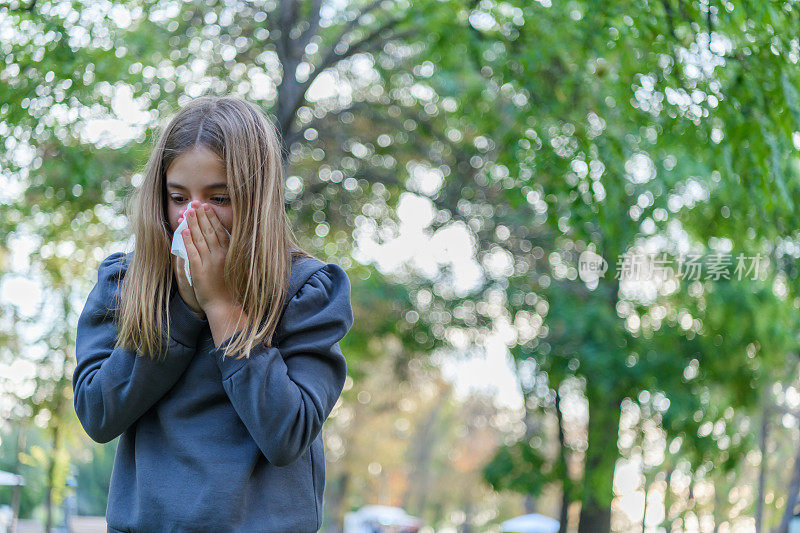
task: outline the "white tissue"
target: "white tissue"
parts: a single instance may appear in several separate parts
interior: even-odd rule
[[[192,280],[190,270],[189,260],[182,235],[182,231],[189,228],[187,219],[185,215],[183,220],[179,225],[174,232],[171,247],[171,254],[178,256],[184,260],[184,270],[190,286],[192,286]],[[223,229],[230,238],[230,234],[225,227]]]

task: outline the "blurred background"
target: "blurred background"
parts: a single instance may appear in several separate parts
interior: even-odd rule
[[[795,0],[608,0],[603,2],[538,0],[7,0],[0,3],[0,490],[1,529],[18,513],[17,531],[101,531],[116,440],[102,446],[88,439],[74,412],[71,381],[77,320],[104,256],[133,247],[122,205],[138,184],[157,130],[183,103],[202,94],[238,94],[256,103],[275,120],[284,142],[286,209],[305,248],[349,273],[356,324],[341,343],[350,371],[343,392],[323,430],[327,467],[323,532],[633,531],[782,532],[791,525],[800,486],[799,290],[800,15]],[[543,515],[537,527],[505,521],[530,513]]]

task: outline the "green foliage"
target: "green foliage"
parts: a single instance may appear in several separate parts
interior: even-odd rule
[[[497,491],[508,490],[524,494],[539,495],[544,487],[549,483],[563,478],[564,473],[558,468],[552,466],[536,447],[524,439],[509,446],[501,446],[490,462],[485,465],[483,472],[485,478]]]
[[[118,439],[114,440],[108,443],[91,447],[90,459],[77,465],[77,500],[78,514],[96,516],[104,516],[106,511],[110,480]]]
[[[361,19],[338,12],[299,57],[287,48],[313,19],[311,2],[302,2],[296,32],[277,24],[277,13],[259,4],[239,3],[222,14],[222,2],[182,2],[168,17],[141,17],[121,28],[108,18],[92,23],[34,3],[31,11],[9,5],[0,11],[24,36],[0,44],[10,73],[0,88],[0,116],[6,141],[0,145],[0,167],[25,191],[0,208],[0,272],[9,272],[10,249],[16,235],[33,235],[49,243],[31,259],[66,303],[64,316],[73,319],[104,248],[126,236],[116,222],[134,174],[146,160],[158,122],[175,110],[181,97],[198,92],[186,75],[195,61],[207,59],[210,92],[248,91],[269,81],[278,89],[258,99],[278,119],[293,186],[287,193],[287,209],[307,248],[345,266],[351,275],[356,324],[342,343],[354,379],[364,377],[360,364],[381,357],[387,348],[404,353],[398,364],[446,345],[448,328],[460,328],[478,343],[502,313],[491,312],[500,300],[512,323],[527,324],[534,332],[511,348],[524,394],[535,400],[533,409],[552,409],[552,393],[566,383],[579,382],[590,411],[582,500],[609,507],[613,470],[620,455],[616,432],[623,400],[649,405],[648,415],[670,440],[681,437],[680,459],[722,470],[735,469],[753,442],[748,419],[759,409],[764,390],[796,362],[800,279],[795,251],[798,239],[800,94],[795,41],[797,10],[771,2],[566,2],[419,0],[412,4],[352,2],[344,10],[375,9]],[[413,275],[395,279],[352,261],[355,240],[365,226],[382,237],[398,229],[393,210],[408,191],[430,199],[436,210],[431,233],[458,223],[472,232],[486,279],[472,294],[458,295],[448,289],[446,268],[433,281]],[[679,286],[645,301],[623,292],[611,276],[618,256],[645,242],[655,243],[673,259],[686,245],[709,254],[725,249],[764,254],[770,261],[765,281],[720,280]],[[125,82],[152,117],[139,137],[122,146],[95,146],[78,138],[78,119],[58,120],[50,111],[64,107],[111,113],[115,86]],[[523,441],[501,449],[484,473],[496,488],[535,493],[564,475],[534,447]],[[300,62],[331,70],[354,87],[347,98],[308,101]],[[613,268],[597,287],[589,287],[576,276],[578,256],[592,244]],[[57,405],[66,385],[55,370],[49,397],[29,400],[29,415]],[[424,190],[412,179],[417,164],[444,177],[438,190]],[[95,36],[109,34],[101,47],[66,38],[82,24]],[[98,509],[102,473],[83,470],[94,488],[86,508]],[[372,80],[361,77],[349,60],[358,54],[370,59]],[[512,267],[503,273],[487,266],[495,255],[508,255]],[[25,143],[34,148],[33,160],[15,159],[15,147]],[[55,331],[51,347],[66,353],[70,338]],[[4,358],[15,352],[13,334],[3,334]],[[344,30],[352,31],[333,55],[326,55]],[[151,12],[155,2],[122,4]]]
[[[17,442],[19,427],[8,425],[0,435],[0,470],[16,473],[23,476],[25,484],[20,489],[20,499],[19,516],[23,518],[30,518],[35,510],[45,498],[47,488],[46,471],[37,464],[32,465],[22,461],[25,456],[17,453]],[[27,431],[27,446],[36,449],[40,449],[46,445],[42,439],[42,433],[39,429],[32,431]],[[0,491],[0,504],[11,504],[13,488],[8,486],[1,486]],[[18,454],[18,459],[14,457]]]

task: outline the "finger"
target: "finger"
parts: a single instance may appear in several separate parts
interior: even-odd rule
[[[215,232],[219,243],[226,247],[229,245],[229,236],[221,222],[216,214],[216,212],[212,209],[209,213],[208,217]]]
[[[202,263],[201,256],[194,242],[191,230],[183,230],[182,234],[187,254],[189,258],[190,270],[196,272],[198,268],[202,267]]]
[[[205,203],[197,212],[197,216],[199,224],[202,230],[207,243],[210,249],[222,246],[219,242],[214,228],[209,219],[211,208]]]
[[[179,285],[188,285],[188,280],[185,275],[185,269],[184,262],[183,258],[174,255],[175,259],[175,263],[176,275]]]
[[[210,254],[210,250],[202,231],[198,222],[198,216],[194,208],[190,210],[187,210],[187,214],[189,229],[191,233],[191,239],[200,257],[206,257]]]
[[[185,272],[184,262],[180,257],[173,256],[177,258],[173,261],[174,269],[174,275],[179,292],[185,289],[189,284]]]

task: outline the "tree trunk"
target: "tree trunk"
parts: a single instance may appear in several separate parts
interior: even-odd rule
[[[465,494],[467,495],[464,506],[465,517],[464,521],[459,528],[459,533],[472,533],[471,520],[472,522],[472,502],[469,496],[469,491],[467,490]]]
[[[581,508],[578,533],[610,533],[610,523],[611,517],[610,506],[599,503],[591,494],[585,498]]]
[[[569,496],[566,490],[562,490],[562,495],[560,507],[559,520],[559,533],[566,533],[568,524],[568,512],[570,503]]]
[[[641,525],[641,532],[646,533],[646,517],[649,492],[656,474],[653,468],[645,463],[646,449],[646,438],[643,436],[641,447],[642,453],[642,464],[643,486],[644,499],[643,506],[643,513]]]
[[[58,425],[53,425],[51,434],[52,438],[52,451],[48,467],[46,501],[46,521],[45,532],[49,532],[52,530],[53,522],[53,501],[54,481],[58,448],[59,444],[59,430]]]
[[[445,395],[441,394],[434,405],[416,430],[409,451],[409,455],[411,459],[412,473],[409,479],[409,488],[404,497],[404,505],[409,512],[418,516],[424,514],[425,506],[431,486],[430,480],[433,474],[432,469],[434,445],[440,437],[438,426],[439,417],[446,401]]]
[[[723,505],[722,498],[722,494],[724,490],[720,485],[720,483],[716,483],[714,488],[714,492],[713,505],[714,506],[712,515],[714,520],[713,533],[719,533],[719,526],[721,521],[723,517],[722,506]]]
[[[18,430],[16,446],[16,452],[14,456],[12,473],[19,475],[20,466],[19,455],[25,450],[26,442],[27,429],[25,424],[20,422],[18,426]],[[16,533],[17,529],[19,513],[21,487],[17,485],[12,488],[12,520],[9,529],[9,533]]]
[[[526,494],[524,498],[524,508],[526,514],[535,513],[535,503],[536,501],[534,496],[530,494]]]
[[[331,488],[333,489],[326,499],[326,503],[325,507],[330,521],[326,524],[325,533],[342,533],[345,510],[346,495],[349,483],[349,472],[342,472],[336,479]]]
[[[768,421],[770,414],[769,406],[765,403],[762,414],[762,418],[759,436],[759,447],[761,459],[759,467],[758,484],[756,499],[756,507],[754,515],[756,533],[761,533],[762,529],[763,514],[764,508],[764,497],[767,455],[766,452],[766,442],[769,428]]]
[[[587,389],[590,410],[588,428],[588,443],[586,453],[584,476],[584,489],[578,533],[610,533],[611,505],[613,498],[613,475],[619,452],[617,443],[619,434],[620,402],[603,398],[603,393],[593,394]]]
[[[671,479],[675,469],[676,468],[672,467],[667,471],[666,478],[666,486],[664,498],[664,523],[665,533],[671,533],[672,529],[672,521],[670,517],[670,510],[672,501]]]
[[[684,527],[687,521],[687,517],[691,512],[696,516],[698,516],[699,511],[697,507],[697,502],[694,495],[696,479],[694,472],[690,476],[688,490],[688,495],[684,502],[684,504],[680,514],[680,518]]]
[[[558,425],[558,435],[559,445],[558,462],[563,473],[561,502],[559,516],[559,533],[566,533],[568,522],[568,510],[570,503],[571,482],[568,471],[567,452],[563,422],[563,417],[560,409],[561,397],[558,385],[555,386],[555,403],[554,407]]]
[[[534,435],[541,434],[542,432],[541,424],[537,416],[535,411],[526,409],[524,420],[525,426],[525,440],[530,440]],[[533,494],[526,494],[523,500],[524,507],[526,515],[536,512],[536,496]],[[525,403],[527,406],[527,397],[525,397]]]
[[[645,470],[644,475],[644,485],[643,489],[644,493],[643,514],[642,518],[641,529],[642,533],[646,533],[646,514],[647,510],[648,494],[650,487],[651,483],[648,476],[648,474]]]
[[[794,465],[793,473],[788,490],[786,507],[780,524],[778,529],[778,533],[786,533],[788,528],[789,522],[793,515],[796,502],[800,488],[800,447],[798,447]]]

